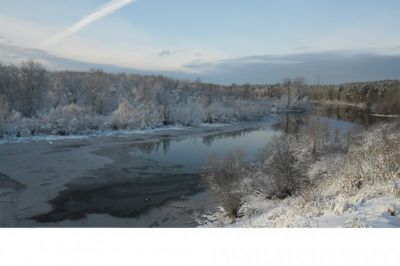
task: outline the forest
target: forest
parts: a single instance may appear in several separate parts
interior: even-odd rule
[[[18,67],[13,65],[0,65],[0,135],[30,136],[40,134],[64,135],[89,133],[95,131],[130,129],[145,129],[171,125],[195,126],[204,123],[223,123],[258,120],[266,116],[271,110],[303,108],[308,101],[304,79],[287,80],[281,85],[236,85],[226,86],[172,79],[161,76],[144,76],[132,74],[113,74],[97,70],[86,72],[76,72],[66,71],[56,72],[46,70],[39,62],[27,61]]]
[[[309,86],[308,91],[310,98],[314,101],[322,103],[352,105],[357,106],[371,113],[386,115],[400,114],[400,80],[385,80],[383,81],[349,83],[337,85],[327,85],[323,86],[317,85]]]
[[[89,72],[56,71],[47,71],[39,62],[27,61],[20,66],[8,65],[0,65],[0,135],[25,136],[40,134],[60,135],[85,134],[95,131],[130,129],[144,129],[170,125],[195,126],[204,123],[223,123],[258,120],[262,119],[272,111],[287,110],[305,110],[309,101],[332,104],[352,104],[377,114],[400,114],[400,81],[383,81],[337,85],[308,85],[303,78],[287,79],[278,84],[252,85],[248,84],[227,86],[203,83],[199,80],[193,82],[173,79],[161,76],[145,76],[125,73],[113,74],[94,69]]]

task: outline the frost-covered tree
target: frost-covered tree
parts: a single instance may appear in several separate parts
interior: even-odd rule
[[[0,94],[1,94],[7,97],[10,108],[16,110],[21,111],[24,107],[24,103],[22,103],[20,80],[20,68],[13,66],[5,66],[0,64]]]
[[[181,81],[159,76],[145,76],[133,74],[116,74],[106,73],[101,70],[93,70],[89,72],[75,72],[69,71],[53,72],[44,70],[41,65],[33,61],[29,61],[18,67],[0,65],[0,94],[5,95],[14,119],[9,120],[9,128],[14,128],[10,132],[25,132],[26,134],[56,132],[63,133],[60,127],[66,127],[66,133],[71,131],[70,125],[77,125],[80,131],[108,128],[150,128],[169,124],[196,125],[203,123],[248,121],[262,119],[269,111],[270,102],[275,101],[269,96],[278,97],[279,93],[279,86],[245,85],[233,85],[227,86],[187,81]],[[59,122],[72,120],[74,115],[80,116],[79,108],[86,111],[93,120],[85,126],[79,123]],[[64,118],[61,113],[64,110],[68,113]],[[52,122],[57,124],[53,127],[48,124]],[[82,121],[79,117],[75,121]]]
[[[212,106],[213,100],[213,94],[214,96],[212,89],[208,88],[206,88],[204,93],[203,93],[202,97],[204,108],[206,111],[206,115],[204,121],[206,123],[213,123],[213,110]]]
[[[87,74],[87,76],[85,79],[85,86],[87,95],[86,96],[86,103],[88,106],[92,106],[94,111],[98,114],[102,115],[107,114],[108,107],[108,103],[110,99],[110,95],[111,81],[108,74],[100,70],[91,70],[91,72]]]
[[[187,99],[186,100],[186,101],[175,104],[173,110],[172,108],[172,113],[173,121],[176,123],[188,126],[192,126],[201,124],[203,121],[204,113],[204,109],[202,103],[195,97],[191,97]]]
[[[162,117],[162,124],[167,125],[171,123],[171,109],[174,104],[174,96],[171,90],[170,89],[162,88],[158,88],[156,92],[156,102],[160,116]]]
[[[2,136],[5,130],[6,123],[10,114],[10,112],[8,100],[5,96],[0,94],[0,136]]]
[[[112,128],[115,129],[119,129],[134,128],[138,122],[138,116],[136,111],[134,107],[126,100],[121,100],[121,101],[118,107],[112,114]]]
[[[83,98],[84,90],[82,76],[78,73],[66,71],[55,74],[53,80],[53,85],[49,92],[48,96],[50,101],[53,107],[57,107],[59,105],[64,105],[77,104]]]
[[[20,78],[21,92],[21,96],[24,107],[21,112],[26,116],[30,117],[34,115],[40,108],[40,104],[42,103],[46,80],[46,70],[42,66],[42,65],[34,61],[30,60],[23,63],[21,67]]]
[[[10,108],[9,105],[8,100],[5,96],[0,94],[0,121],[5,121],[7,118],[10,112]]]
[[[283,108],[287,110],[303,108],[304,102],[306,98],[306,84],[305,79],[301,77],[298,77],[292,80],[287,78],[286,78],[282,81],[281,88],[282,94],[280,98],[281,98],[280,108]]]
[[[69,104],[71,105],[59,106],[50,110],[50,111],[43,114],[39,117],[43,123],[36,125],[35,131],[40,131],[52,134],[63,135],[75,134],[86,130],[93,129],[98,129],[98,125],[92,112],[88,109],[75,104]]]

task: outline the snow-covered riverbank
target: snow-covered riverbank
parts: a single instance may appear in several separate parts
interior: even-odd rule
[[[257,196],[249,197],[247,202],[242,209],[241,217],[235,220],[223,215],[222,213],[218,213],[204,217],[207,221],[201,226],[210,227],[237,227],[242,228],[261,227],[276,228],[288,227],[338,228],[396,228],[400,227],[400,198],[396,197],[390,190],[393,189],[393,185],[370,190],[353,198],[333,200],[330,208],[325,210],[317,209],[313,209],[306,206],[302,197],[293,197],[282,200],[267,200],[261,196]]]
[[[283,153],[272,152],[272,157],[268,157],[264,163],[249,170],[243,170],[231,169],[242,175],[242,179],[234,180],[237,191],[233,189],[225,193],[223,188],[218,190],[225,195],[220,202],[221,208],[217,213],[204,217],[209,220],[201,226],[210,227],[400,227],[400,129],[398,123],[379,125],[351,138],[349,144],[336,151],[328,146],[324,149],[333,150],[316,159],[307,160],[307,145],[284,143],[286,145],[296,145]],[[272,159],[276,163],[280,162],[284,167],[279,166],[278,171],[287,171],[289,183],[285,184],[285,173],[277,172],[271,172],[269,168],[277,167],[276,164],[268,164]],[[241,196],[239,203],[233,206],[225,204],[227,198],[236,199]],[[292,187],[293,182],[299,182],[299,187]],[[278,194],[283,187],[286,194]],[[292,167],[300,165],[301,171]],[[287,157],[291,160],[275,160]],[[297,141],[302,142],[301,137]],[[283,147],[274,146],[278,149]]]
[[[233,122],[231,123],[218,123],[210,124],[204,123],[197,126],[188,126],[176,125],[153,128],[144,129],[128,130],[109,130],[97,131],[89,132],[85,134],[67,135],[43,135],[25,136],[21,137],[11,136],[7,135],[0,139],[0,144],[15,143],[43,142],[52,142],[66,140],[75,140],[92,138],[105,137],[125,137],[137,135],[157,135],[179,133],[185,132],[190,133],[201,131],[206,131],[210,129],[221,128],[225,128],[229,130],[236,126],[240,128],[247,125],[256,123],[258,122]]]

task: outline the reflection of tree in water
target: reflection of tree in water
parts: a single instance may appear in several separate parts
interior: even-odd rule
[[[148,155],[154,152],[158,152],[161,147],[165,155],[166,154],[167,154],[169,150],[172,140],[168,137],[164,137],[156,141],[139,142],[137,143],[132,144],[132,148],[147,155]],[[174,141],[178,141],[180,140],[176,140]]]
[[[371,116],[367,109],[363,109],[358,107],[352,106],[329,106],[315,105],[315,108],[311,109],[310,112],[304,113],[285,113],[280,116],[279,122],[273,125],[273,128],[285,132],[285,134],[297,134],[302,127],[310,123],[310,118],[315,117],[324,117],[332,119],[345,121],[365,126],[370,126],[376,123],[386,121],[392,119],[390,118]]]
[[[287,112],[287,113],[281,115],[278,123],[275,124],[271,127],[274,129],[280,130],[284,132],[286,133],[284,134],[294,134],[298,133],[302,126],[306,125],[307,116],[302,113],[291,113]]]
[[[162,144],[163,150],[165,155],[167,154],[171,144],[171,139],[167,138],[163,138],[165,139],[161,139],[160,141]]]
[[[202,143],[203,143],[208,146],[211,146],[213,142],[220,139],[229,138],[238,138],[243,136],[253,131],[258,130],[258,128],[246,128],[248,129],[243,129],[230,132],[221,133],[205,136],[202,139]]]
[[[324,116],[335,119],[347,121],[365,126],[370,126],[376,123],[385,121],[386,120],[390,120],[390,118],[372,116],[368,109],[355,106],[346,105],[326,106],[316,105],[322,116]],[[316,112],[315,108],[312,112]]]
[[[144,142],[136,143],[132,145],[132,148],[138,151],[148,155],[149,154],[153,152],[158,150],[160,146],[161,143],[158,141],[149,142],[151,141],[147,142]]]
[[[294,136],[297,138],[301,137],[305,135],[315,139],[315,138],[325,136],[332,136],[340,134],[340,128],[331,127],[326,119],[322,119],[328,116],[324,115],[317,111],[309,113],[286,113],[281,115],[279,122],[274,125],[273,124],[273,128],[281,131],[287,136]]]

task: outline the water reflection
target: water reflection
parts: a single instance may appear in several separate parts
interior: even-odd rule
[[[297,134],[300,130],[306,123],[308,116],[304,113],[284,113],[286,114],[281,114],[278,123],[274,124],[273,127],[274,129],[279,130],[285,133],[286,134]]]
[[[354,123],[369,125],[381,119],[373,119],[356,108],[337,108],[317,109],[304,113],[286,113],[275,117],[271,116],[270,120],[252,127],[228,132],[212,129],[197,135],[164,135],[156,139],[127,139],[111,145],[100,145],[93,153],[99,156],[109,157],[112,162],[104,167],[90,172],[90,177],[80,177],[64,186],[67,188],[49,203],[54,207],[52,211],[32,217],[39,222],[57,222],[69,219],[81,219],[89,214],[107,214],[117,217],[146,217],[145,212],[154,207],[163,206],[166,202],[197,193],[203,190],[199,173],[211,153],[223,156],[232,151],[239,149],[244,150],[246,162],[257,159],[257,154],[272,141],[273,137],[280,134],[300,134],[301,130],[308,129],[317,118],[321,125],[325,124],[331,128],[333,137],[354,127]],[[67,148],[65,154],[71,151]]]
[[[363,126],[368,127],[377,123],[390,121],[394,118],[376,116],[372,115],[367,109],[349,105],[330,105],[328,106],[319,104],[315,104],[315,109],[314,107],[311,111],[312,114],[315,115],[319,112],[321,116],[332,118],[334,119],[347,121],[358,124]]]
[[[390,118],[378,117],[373,116],[367,113],[365,109],[358,108],[354,106],[330,106],[314,105],[316,107],[302,113],[281,113],[276,123],[272,125],[272,130],[279,131],[286,134],[297,134],[303,128],[310,124],[312,119],[320,116],[321,123],[328,124],[334,130],[346,131],[355,124],[367,127],[380,122],[390,120]],[[162,154],[166,156],[170,153],[172,146],[180,145],[176,143],[182,142],[182,145],[189,146],[193,145],[188,143],[186,138],[177,138],[173,136],[166,135],[162,135],[158,140],[145,140],[141,142],[135,142],[130,145],[132,151],[141,153],[145,155],[151,156],[155,154]],[[214,132],[211,130],[204,136],[200,137],[201,143],[211,148],[216,142],[226,139],[230,139],[230,144],[236,140],[245,139],[249,134],[263,130],[267,128],[254,127],[245,129],[237,130],[230,132]]]
[[[215,141],[226,138],[234,138],[232,139],[243,137],[247,134],[251,132],[253,132],[259,130],[259,128],[247,128],[249,129],[244,129],[238,130],[231,132],[227,132],[218,134],[214,134],[202,137],[202,143],[207,144],[205,145],[211,146],[213,143]]]
[[[198,136],[173,136],[165,135],[156,140],[133,139],[98,147],[92,153],[98,156],[109,157],[112,162],[98,169],[89,171],[90,175],[77,178],[65,185],[65,189],[49,202],[54,207],[51,211],[30,217],[39,223],[60,222],[67,220],[81,220],[91,214],[107,214],[114,217],[125,218],[140,217],[141,221],[148,221],[146,214],[150,209],[162,207],[168,202],[185,198],[202,192],[205,188],[200,176],[200,171],[211,153],[223,155],[237,149],[242,149],[247,155],[247,160],[253,160],[258,150],[269,142],[273,135],[278,133],[271,128],[271,123],[267,122],[259,126],[228,132],[210,130]],[[189,213],[193,209],[187,209],[186,220],[192,219]],[[194,203],[194,209],[200,207]],[[198,201],[205,201],[201,197]],[[177,212],[173,208],[170,212]],[[149,224],[153,222],[149,220]]]
[[[130,146],[135,151],[148,155],[152,153],[157,152],[161,150],[166,154],[168,153],[171,143],[171,137],[167,136],[161,136],[161,138],[157,140],[153,141],[136,142]],[[174,141],[178,141],[180,140],[176,140]]]

